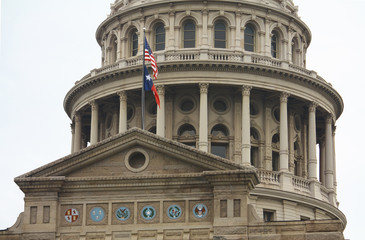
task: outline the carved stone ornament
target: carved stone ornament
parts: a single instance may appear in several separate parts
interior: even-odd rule
[[[250,94],[250,92],[252,88],[253,87],[244,85],[242,87],[242,95],[245,96],[249,96]]]
[[[311,102],[309,105],[308,110],[309,108],[309,112],[315,112],[317,107],[318,107],[318,103],[314,102]]]
[[[120,91],[118,92],[117,93],[117,94],[120,98],[120,102],[124,102],[127,101],[127,95],[126,91]]]
[[[287,102],[288,100],[288,96],[289,98],[290,94],[286,92],[282,92],[280,96],[280,102]]]
[[[208,83],[199,83],[200,91],[201,95],[202,93],[206,93],[207,94],[208,93],[208,89],[209,85]]]

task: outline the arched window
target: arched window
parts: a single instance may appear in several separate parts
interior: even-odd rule
[[[183,48],[195,48],[195,35],[196,35],[195,31],[196,27],[194,22],[192,20],[187,20],[183,26]]]
[[[299,56],[298,49],[299,51],[298,42],[296,38],[293,38],[291,45],[291,51],[292,63],[296,65],[300,64],[299,63]]]
[[[158,23],[155,29],[155,51],[164,50],[165,48],[165,28],[163,24],[162,23]]]
[[[116,38],[117,37],[113,36],[110,43],[111,50],[110,55],[111,53],[110,59],[110,63],[113,63],[117,61],[117,47],[118,43]]]
[[[254,52],[255,50],[255,30],[253,26],[249,24],[247,25],[246,26],[244,32],[244,50],[247,51]]]
[[[224,158],[228,158],[229,135],[228,129],[223,125],[221,124],[217,124],[212,128],[211,133],[211,153],[212,153],[219,156]]]
[[[278,55],[278,34],[275,32],[273,32],[271,38],[271,53],[272,57],[276,58],[280,57]]]
[[[280,139],[279,133],[278,135],[277,133],[273,135],[272,140],[272,170],[275,171],[279,171],[279,161],[280,157],[279,153],[280,147],[279,148],[280,141],[279,143]]]
[[[225,23],[222,21],[217,21],[214,25],[214,47],[217,48],[226,48],[227,45],[226,44],[227,40],[226,27]]]
[[[192,147],[196,147],[196,131],[194,127],[192,125],[188,124],[183,124],[178,130],[178,141]]]
[[[138,52],[138,38],[137,31],[136,29],[132,31],[131,36],[131,56],[136,56]]]
[[[259,163],[259,135],[258,131],[254,128],[250,128],[251,148],[251,165],[257,168],[260,164]]]

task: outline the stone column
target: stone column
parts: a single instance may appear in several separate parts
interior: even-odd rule
[[[75,152],[74,151],[75,136],[75,124],[71,123],[70,125],[71,129],[72,137],[71,149],[71,153]]]
[[[201,83],[199,84],[200,90],[200,104],[199,125],[199,149],[203,151],[208,151],[208,90],[209,84],[207,83]]]
[[[309,107],[308,110],[308,176],[309,180],[317,180],[317,165],[316,144],[316,108],[318,104],[314,102],[312,102]]]
[[[162,137],[165,137],[165,89],[164,85],[163,85],[156,86],[160,101],[160,107],[157,108],[157,119],[156,130],[156,134]]]
[[[81,117],[79,113],[77,112],[74,117],[75,125],[75,133],[74,142],[74,146],[73,148],[74,152],[79,152],[77,151],[81,150],[81,140],[82,135],[81,126]]]
[[[117,93],[119,97],[120,102],[119,117],[119,133],[121,133],[127,130],[127,95],[126,91],[121,91]]]
[[[91,121],[90,138],[90,145],[92,145],[98,142],[98,112],[99,107],[97,102],[95,100],[91,100],[89,103],[91,106]]]
[[[249,86],[243,86],[242,89],[242,145],[241,149],[242,155],[242,162],[240,162],[244,165],[250,165],[250,152],[251,148],[250,137],[250,90],[253,88]]]
[[[333,152],[333,169],[334,173],[333,177],[334,185],[334,190],[336,194],[337,192],[337,181],[336,164],[336,158],[335,141],[335,136],[336,126],[334,126],[332,134],[333,134],[332,144]]]
[[[332,115],[329,115],[326,120],[325,137],[326,144],[325,149],[325,154],[326,152],[325,159],[325,185],[328,189],[332,190],[334,189],[333,176],[334,173],[333,168],[333,146],[332,141],[333,137],[332,134],[332,123],[333,119]]]
[[[290,94],[285,92],[283,92],[280,97],[280,171],[288,172],[288,158],[289,160],[288,153],[288,125],[287,106],[288,98]]]

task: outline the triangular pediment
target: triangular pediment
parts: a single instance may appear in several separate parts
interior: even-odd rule
[[[86,148],[76,153],[67,156],[23,175],[18,178],[59,176],[70,177],[101,177],[106,176],[110,177],[147,176],[172,174],[172,175],[188,173],[200,173],[206,171],[239,170],[243,167],[233,162],[168,139],[163,138],[143,130],[136,128],[132,129]]]

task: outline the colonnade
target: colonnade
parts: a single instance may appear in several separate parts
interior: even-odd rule
[[[319,181],[320,180],[328,190],[334,191],[336,183],[335,177],[334,143],[333,122],[334,117],[329,114],[326,120],[325,129],[325,144],[320,144],[321,154],[320,178],[318,180],[317,165],[318,162],[316,150],[317,143],[316,128],[316,113],[317,103],[313,102],[308,105],[308,137],[307,141],[308,161],[308,180],[312,182],[311,190],[314,195],[320,196]],[[241,165],[250,166],[251,151],[250,120],[250,98],[251,86],[242,86],[242,100],[241,161]],[[283,173],[289,173],[288,110],[288,99],[290,94],[283,92],[280,95],[280,149],[279,170]],[[208,135],[208,95],[209,83],[199,83],[200,92],[199,115],[199,137],[197,147],[201,150],[207,152],[209,148]],[[161,107],[157,109],[156,134],[165,138],[165,87],[161,84],[157,89],[160,99]],[[99,140],[98,120],[99,108],[97,100],[93,100],[89,102],[91,110],[90,141],[90,145],[96,144]],[[74,124],[72,124],[72,131],[73,135],[72,144],[72,152],[76,152],[80,150],[82,146],[82,136],[81,119],[80,115],[77,111],[74,116]],[[119,116],[119,134],[127,130],[127,94],[125,90],[117,93],[120,101]]]

